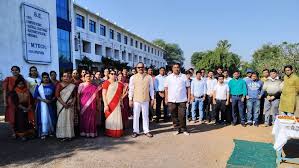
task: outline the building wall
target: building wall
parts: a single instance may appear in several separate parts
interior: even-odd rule
[[[101,62],[101,57],[110,57],[115,60],[119,60],[122,62],[127,62],[129,66],[135,66],[139,62],[144,62],[147,66],[154,65],[159,68],[166,65],[166,62],[163,58],[163,49],[162,49],[143,39],[138,37],[135,35],[104,19],[98,15],[87,10],[78,5],[74,4],[73,19],[73,55],[74,63],[76,59],[79,60],[84,56],[86,56],[92,60],[96,62]],[[78,27],[76,23],[76,13],[84,17],[84,28]],[[89,21],[91,20],[96,22],[96,33],[90,31],[89,26]],[[106,36],[100,35],[100,24],[106,26]],[[90,43],[90,53],[82,51],[86,49],[85,42]],[[95,49],[96,43],[101,49],[101,53],[96,54]],[[114,39],[110,39],[110,29],[114,29]],[[121,42],[118,42],[117,37],[117,32],[121,33]],[[124,44],[124,36],[128,36],[128,44]],[[148,52],[148,49],[144,50],[144,47],[145,43],[147,47],[150,46],[150,52]],[[130,40],[132,38],[134,39],[133,46],[130,45]],[[138,48],[135,47],[135,43],[136,39],[138,42]],[[151,48],[154,48],[154,52],[156,49],[156,54],[151,52]],[[143,49],[140,49],[140,41],[143,45]],[[129,52],[131,55],[132,60],[129,60]],[[77,38],[80,33],[80,40]],[[125,60],[121,59],[124,55]],[[79,50],[75,51],[76,47]],[[158,50],[160,54],[158,55]]]
[[[10,66],[15,65],[20,66],[22,74],[26,77],[28,77],[29,67],[33,65],[37,66],[39,72],[54,70],[58,70],[58,58],[57,39],[56,16],[56,0],[0,0],[0,17],[1,15],[0,24],[0,33],[1,31],[0,40],[0,80],[4,79],[6,76],[11,75],[10,70]],[[22,40],[22,32],[21,3],[23,2],[37,6],[40,8],[44,9],[49,12],[50,20],[50,26],[51,48],[51,64],[47,65],[33,64],[27,63],[24,59]]]

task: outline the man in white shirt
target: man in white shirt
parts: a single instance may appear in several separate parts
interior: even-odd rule
[[[133,75],[130,79],[129,86],[129,103],[130,107],[133,107],[133,133],[132,137],[135,138],[139,135],[139,123],[140,111],[142,111],[143,127],[144,134],[149,137],[153,137],[153,136],[149,131],[149,105],[153,107],[154,101],[154,89],[152,77],[144,73],[144,64],[140,62],[136,65],[137,70],[137,74]]]
[[[229,77],[229,75],[228,70],[224,70],[223,73],[224,79],[224,83],[226,84],[230,83],[228,82],[233,78]]]
[[[186,134],[184,135],[189,135],[186,125],[186,114],[185,116],[186,108],[186,104],[190,99],[190,83],[187,79],[186,75],[181,73],[180,72],[180,65],[179,63],[175,63],[172,67],[173,73],[166,78],[165,85],[165,101],[168,105],[168,111],[172,113],[171,114],[175,131],[175,135],[182,133]]]
[[[209,71],[208,73],[208,77],[206,78],[207,88],[206,106],[205,111],[206,109],[206,119],[207,119],[209,123],[213,120],[214,120],[215,115],[214,113],[213,96],[214,89],[217,83],[217,81],[214,77],[214,75],[213,71]]]
[[[224,77],[223,75],[219,75],[218,78],[218,82],[215,87],[214,89],[213,98],[213,103],[215,106],[216,120],[216,124],[224,124],[224,122],[228,122],[229,118],[228,119],[229,115],[227,112],[226,108],[229,103],[229,87],[228,85],[224,83]],[[219,113],[221,110],[221,118],[219,121]]]
[[[198,71],[196,73],[196,78],[192,80],[191,85],[191,92],[192,112],[192,121],[195,122],[196,122],[196,109],[200,110],[199,111],[199,122],[201,123],[203,120],[204,114],[203,110],[204,102],[206,94],[207,89],[206,84],[206,82],[202,79],[201,78],[201,73],[202,72]]]
[[[167,104],[165,102],[165,90],[164,86],[166,78],[165,72],[165,68],[163,67],[162,66],[159,70],[159,75],[155,77],[154,88],[155,88],[156,96],[156,119],[155,119],[157,123],[158,123],[161,117],[161,105],[163,101],[163,117],[164,121],[167,121],[168,117],[167,110]]]

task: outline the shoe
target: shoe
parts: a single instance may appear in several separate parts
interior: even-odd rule
[[[241,123],[242,127],[246,127],[246,124],[245,123]]]
[[[264,127],[269,127],[269,124],[264,124]]]
[[[150,133],[146,133],[145,135],[150,138],[154,137],[152,136],[154,135]]]
[[[258,123],[254,123],[254,126],[258,127],[260,125]]]
[[[189,132],[185,131],[182,133],[187,136],[191,135],[190,134]]]
[[[254,125],[252,123],[252,122],[246,123],[250,126]]]
[[[232,126],[236,126],[236,123],[232,122],[231,124]]]
[[[175,135],[179,135],[181,133],[178,131],[176,131],[172,134]]]
[[[133,131],[132,138],[136,138],[138,135],[138,134],[134,132]]]
[[[41,139],[44,140],[46,139],[46,136],[41,136]]]

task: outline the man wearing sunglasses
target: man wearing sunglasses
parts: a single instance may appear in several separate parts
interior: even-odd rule
[[[130,107],[133,107],[133,133],[132,137],[135,138],[139,135],[140,131],[139,130],[139,123],[140,111],[142,111],[143,127],[144,134],[148,137],[153,137],[153,136],[149,131],[149,105],[153,107],[154,99],[154,92],[153,81],[151,76],[145,74],[144,69],[144,64],[140,62],[136,65],[137,73],[130,78],[129,87],[129,101]]]

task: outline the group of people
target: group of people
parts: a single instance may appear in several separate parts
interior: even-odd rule
[[[170,72],[166,73],[166,68],[160,67],[158,76],[154,76],[152,68],[145,69],[145,65],[140,62],[130,73],[126,68],[121,71],[106,68],[104,71],[90,72],[86,70],[67,72],[62,73],[61,80],[57,80],[56,71],[43,72],[40,76],[35,66],[30,67],[28,77],[23,76],[18,66],[11,67],[12,76],[7,77],[3,82],[3,92],[5,111],[5,120],[11,125],[13,136],[24,140],[35,136],[45,139],[49,136],[55,136],[63,141],[70,140],[76,136],[91,137],[98,137],[98,126],[105,127],[105,135],[112,137],[121,137],[124,133],[124,129],[129,127],[129,118],[133,118],[133,139],[142,134],[139,128],[141,112],[142,120],[143,134],[150,138],[154,135],[150,132],[149,124],[154,115],[154,103],[155,105],[155,120],[158,124],[162,118],[167,122],[171,117],[176,135],[181,133],[189,135],[186,125],[187,121],[203,123],[210,122],[217,124],[229,124],[236,125],[239,121],[242,126],[251,125],[257,126],[262,122],[261,111],[265,114],[265,126],[271,125],[279,111],[285,115],[294,115],[299,91],[299,79],[295,74],[292,66],[284,66],[285,77],[283,81],[279,78],[278,73],[275,69],[269,70],[265,68],[261,80],[256,72],[248,71],[245,78],[240,78],[240,71],[236,70],[233,73],[233,78],[229,78],[229,72],[220,67],[213,71],[206,72],[204,68],[196,72],[191,68],[185,73],[181,73],[181,65],[177,63],[173,64]]]

